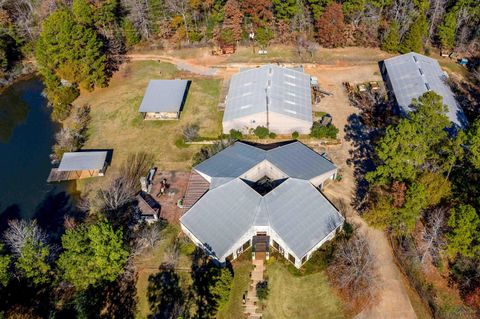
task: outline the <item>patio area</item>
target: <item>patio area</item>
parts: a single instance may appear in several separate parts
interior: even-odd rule
[[[182,213],[182,209],[177,206],[178,201],[184,197],[186,190],[190,174],[190,172],[168,171],[157,171],[153,180],[152,188],[150,194],[161,206],[160,215],[161,218],[168,220],[168,222],[178,224],[178,221]],[[166,186],[162,195],[161,191],[163,186],[162,181],[166,179]]]

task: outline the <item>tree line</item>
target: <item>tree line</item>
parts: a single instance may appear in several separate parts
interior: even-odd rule
[[[480,182],[480,119],[474,120],[466,131],[455,130],[445,114],[447,107],[435,92],[430,91],[412,101],[413,111],[404,118],[390,118],[384,126],[376,126],[378,134],[372,139],[375,146],[371,155],[373,162],[359,180],[364,176],[369,185],[366,193],[363,197],[363,216],[370,225],[386,230],[390,234],[404,266],[416,280],[423,296],[427,298],[436,316],[442,318],[458,313],[473,317],[480,309]],[[429,283],[420,274],[429,267],[433,267],[446,274],[447,278],[456,284],[464,301],[470,308],[447,307],[439,292],[428,287]]]
[[[310,50],[319,44],[325,47],[354,46],[379,47],[387,51],[396,52],[422,51],[425,45],[440,47],[447,50],[478,52],[479,36],[480,9],[475,0],[346,0],[342,1],[324,0],[210,0],[204,1],[188,0],[1,0],[0,5],[0,77],[6,77],[9,73],[17,71],[18,60],[34,56],[46,85],[46,94],[54,109],[54,116],[61,119],[68,115],[69,105],[78,95],[80,89],[88,90],[106,85],[111,74],[116,68],[126,50],[141,41],[173,46],[246,43],[253,32],[256,44],[263,46],[273,42],[296,45],[301,50]]]

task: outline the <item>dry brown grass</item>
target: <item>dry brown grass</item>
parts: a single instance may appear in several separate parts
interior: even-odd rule
[[[112,170],[116,170],[131,152],[145,151],[154,155],[156,165],[162,170],[190,170],[192,155],[199,150],[200,146],[191,146],[187,148],[178,148],[174,142],[181,137],[182,127],[190,123],[197,123],[200,127],[200,136],[215,137],[221,133],[221,124],[222,114],[217,109],[221,79],[201,77],[188,73],[178,71],[175,66],[167,63],[160,63],[156,61],[135,61],[122,66],[122,69],[113,76],[108,87],[90,92],[82,92],[75,105],[90,104],[92,120],[88,132],[89,138],[84,149],[113,149]],[[172,79],[181,78],[192,80],[188,96],[179,121],[144,121],[138,111],[147,84],[150,79]]]

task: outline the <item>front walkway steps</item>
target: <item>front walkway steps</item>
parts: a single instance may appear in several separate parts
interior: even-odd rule
[[[261,313],[257,312],[258,308],[258,298],[256,295],[256,286],[258,282],[263,281],[263,275],[265,268],[263,260],[254,260],[252,261],[254,268],[251,273],[251,279],[249,288],[247,292],[246,299],[244,306],[244,313],[246,318],[253,319],[258,319],[262,318]]]

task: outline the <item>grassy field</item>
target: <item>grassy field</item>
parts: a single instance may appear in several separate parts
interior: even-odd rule
[[[90,92],[83,92],[74,104],[78,105],[89,104],[91,108],[92,121],[89,128],[89,139],[83,149],[113,149],[112,169],[118,168],[131,152],[144,151],[154,154],[157,167],[162,170],[188,170],[191,166],[192,155],[199,150],[199,146],[192,146],[179,149],[174,142],[181,137],[182,129],[185,125],[194,123],[200,125],[200,136],[215,137],[221,133],[221,125],[222,113],[217,111],[221,80],[214,78],[206,78],[179,71],[174,65],[152,61],[136,61],[124,65],[121,70],[114,75],[108,87]],[[192,81],[185,105],[179,121],[144,121],[138,111],[145,89],[150,79],[173,79],[175,78],[191,79]]]
[[[164,232],[164,237],[154,248],[146,251],[135,259],[135,264],[138,270],[138,274],[136,286],[137,290],[137,296],[138,300],[137,307],[138,312],[137,315],[138,318],[147,318],[150,313],[150,308],[147,296],[147,290],[149,282],[149,276],[155,274],[159,271],[159,267],[164,259],[165,252],[167,248],[177,236],[180,230],[178,226],[168,225]],[[188,259],[186,256],[181,255],[179,262],[180,266],[190,266]],[[187,286],[189,284],[190,274],[188,273],[178,273]]]
[[[269,287],[269,295],[266,301],[266,307],[263,313],[263,318],[267,319],[316,318],[327,318],[332,319],[345,317],[341,302],[335,295],[329,286],[325,274],[322,272],[304,276],[293,276],[287,269],[283,263],[275,262],[267,266],[267,272]]]
[[[250,253],[244,253],[241,257],[233,262],[234,276],[233,283],[230,294],[229,300],[222,310],[217,313],[216,316],[217,319],[237,319],[243,317],[243,306],[242,302],[243,294],[247,291],[250,280],[250,276],[249,275],[252,268],[251,255]]]

